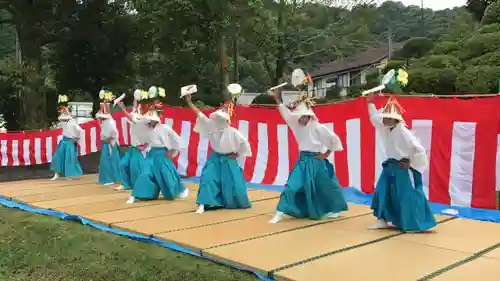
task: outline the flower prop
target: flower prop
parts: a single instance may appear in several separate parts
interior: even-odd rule
[[[396,76],[397,80],[403,87],[407,85],[408,83],[408,73],[403,69],[398,69]]]
[[[298,105],[302,103],[306,105],[307,107],[312,108],[316,103],[314,99],[314,98],[308,96],[308,95],[304,93],[296,100],[291,102],[288,106],[288,108],[292,110],[296,108]]]
[[[58,102],[59,106],[63,107],[67,107],[68,105],[69,99],[67,95],[63,94],[64,95],[59,95],[58,98]]]
[[[109,91],[101,90],[99,93],[99,98],[104,102],[109,102],[109,103],[113,101],[116,97],[111,91]]]

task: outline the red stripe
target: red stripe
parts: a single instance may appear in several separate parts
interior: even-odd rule
[[[36,164],[35,149],[35,137],[33,136],[30,137],[29,155],[30,163],[31,165],[35,165]]]
[[[365,193],[374,193],[375,171],[375,153],[376,149],[375,140],[375,131],[367,115],[366,114],[366,118],[362,118],[360,121],[361,155],[361,190]]]
[[[453,131],[453,121],[442,118],[441,122],[433,122],[430,157],[429,178],[429,200],[433,202],[450,205],[451,201],[449,193],[450,171],[451,151],[451,147]]]
[[[257,123],[255,122],[249,122],[249,125],[248,140],[250,144],[252,152],[252,156],[251,157],[247,157],[245,162],[244,173],[246,180],[249,181],[252,179],[254,172],[257,154],[258,154],[258,134]]]
[[[6,145],[7,151],[7,165],[9,166],[13,166],[13,157],[12,153],[13,149],[12,143],[12,139],[8,139],[7,142],[7,147]]]
[[[273,184],[277,176],[278,166],[278,139],[277,124],[272,124],[267,124],[267,129],[268,155],[264,177],[262,181],[263,184]]]
[[[119,133],[118,141],[119,145],[126,145],[126,141],[124,137],[125,136],[124,131],[125,133],[125,129],[122,122],[122,118],[115,118],[116,126]],[[99,148],[101,147],[99,146],[98,146]],[[128,125],[127,127],[129,127]]]
[[[188,163],[186,173],[187,176],[196,176],[197,167],[198,167],[197,161],[198,155],[198,148],[200,140],[199,134],[194,132],[192,129],[190,132],[190,136],[188,146]],[[190,123],[193,124],[195,123]]]
[[[495,171],[496,163],[496,153],[492,153],[497,150],[497,135],[488,132],[494,132],[497,126],[494,122],[482,122],[476,124],[475,141],[475,150],[473,176],[472,200],[471,207],[478,208],[483,208],[496,209],[496,193],[495,188],[482,188],[487,186],[494,187],[496,184],[496,175]]]
[[[179,120],[174,120],[172,124],[172,129],[180,136],[181,136],[182,124],[182,120],[178,119]],[[173,159],[174,164],[177,168],[178,166],[179,156],[180,154],[178,153]]]
[[[334,131],[339,137],[342,142],[343,150],[335,152],[334,158],[335,162],[335,172],[341,186],[347,187],[349,184],[349,176],[347,162],[348,162],[347,151],[348,148],[346,142],[346,138],[347,134],[346,129],[346,120],[340,121],[340,120],[334,123]]]
[[[24,140],[25,140],[28,138],[23,134],[22,138],[18,140],[18,151],[19,151],[18,155],[19,165],[21,166],[25,166],[26,164],[26,163],[24,159]],[[29,149],[29,146],[28,147]]]

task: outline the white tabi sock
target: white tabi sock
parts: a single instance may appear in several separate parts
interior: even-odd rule
[[[130,197],[129,198],[126,202],[128,204],[133,204],[135,202],[135,198],[132,196]]]
[[[389,224],[388,224],[383,220],[378,220],[375,224],[367,228],[371,230],[384,229],[390,228]]]
[[[201,204],[196,211],[197,214],[202,214],[205,210],[205,206],[202,204]]]
[[[284,216],[284,213],[278,211],[274,216],[269,222],[271,224],[275,224],[282,220]]]
[[[51,181],[55,181],[56,180],[60,178],[58,177],[60,177],[58,173],[55,173],[53,177],[52,179],[51,177]]]
[[[189,190],[190,189],[186,188],[185,189],[179,196],[179,198],[185,198],[189,196]]]

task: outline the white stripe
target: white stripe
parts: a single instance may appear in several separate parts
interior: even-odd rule
[[[349,181],[349,186],[361,190],[361,136],[360,119],[351,119],[346,121],[346,133],[347,153]]]
[[[238,130],[248,141],[248,134],[249,126],[249,122],[245,120],[240,120],[238,124]],[[246,157],[239,157],[238,162],[239,166],[243,169],[244,169],[246,160]],[[253,155],[257,152],[253,151],[252,150],[252,155]]]
[[[499,191],[500,191],[500,134],[498,135],[497,146],[496,163],[496,190]]]
[[[333,152],[329,155],[328,159],[335,167],[335,152]],[[332,123],[325,123],[324,125],[330,130],[333,132],[334,132],[334,124]]]
[[[286,184],[288,178],[289,170],[289,163],[288,136],[288,125],[277,125],[277,132],[278,140],[277,138],[278,146],[278,161],[277,174],[275,180],[273,184],[276,185],[282,185]]]
[[[253,176],[251,182],[254,183],[261,183],[264,178],[266,170],[267,163],[268,157],[268,141],[267,124],[262,123],[258,123],[258,149],[255,164]]]
[[[120,119],[122,127],[122,128],[121,132],[123,136],[123,140],[124,140],[122,144],[120,145],[128,145],[129,143],[129,139],[128,135],[129,131],[128,130],[129,126],[128,119],[125,117],[124,117]]]
[[[24,165],[27,166],[31,165],[30,154],[30,141],[29,139],[25,139],[24,141],[23,139],[23,153]]]
[[[201,176],[201,173],[205,164],[207,160],[207,156],[208,152],[209,142],[208,138],[200,138],[199,145],[198,143],[197,160],[197,167],[196,176]]]
[[[97,127],[93,127],[90,129],[91,137],[91,152],[96,152],[100,149],[97,146]]]
[[[472,199],[473,174],[475,145],[475,135],[476,123],[470,122],[454,122],[452,141],[452,147],[450,165],[450,173],[449,192],[452,205],[470,207]]]
[[[46,137],[45,139],[46,153],[47,163],[51,163],[52,161],[52,139],[53,141],[52,137]]]
[[[85,130],[81,133],[79,141],[80,151],[80,156],[85,155],[87,154],[86,147],[86,137],[87,131]]]
[[[38,164],[42,164],[42,160],[41,151],[42,151],[41,140],[40,138],[35,138],[34,150],[35,154],[35,163]]]
[[[165,120],[165,124],[173,128],[173,119],[168,119],[170,118],[166,119]]]
[[[374,190],[375,188],[379,178],[382,171],[382,164],[387,158],[383,141],[378,131],[376,129],[375,132],[375,175]]]
[[[433,120],[412,120],[412,131],[415,135],[425,149],[430,163],[430,155],[432,139],[432,132]],[[427,198],[429,198],[429,182],[430,166],[423,172],[422,176],[423,186],[423,190]]]
[[[0,143],[0,152],[2,156],[1,166],[6,166],[8,165],[7,152],[7,140],[1,140]]]
[[[13,140],[12,143],[12,150],[13,166],[19,166],[19,141],[17,140]]]
[[[177,169],[180,175],[186,175],[187,171],[188,161],[189,148],[189,144],[191,129],[191,123],[188,121],[182,121],[181,129],[181,133],[180,136],[185,145],[185,148],[180,150],[180,154],[178,160],[178,167]]]

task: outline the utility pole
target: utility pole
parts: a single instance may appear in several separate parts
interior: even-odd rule
[[[424,19],[424,0],[421,0],[421,29],[422,37],[425,37]]]
[[[388,61],[390,61],[392,56],[392,36],[393,38],[392,33],[392,29],[390,24],[389,23],[388,32]]]

